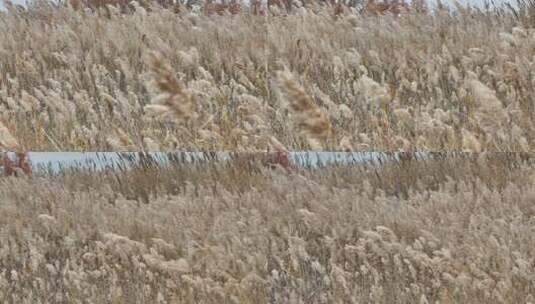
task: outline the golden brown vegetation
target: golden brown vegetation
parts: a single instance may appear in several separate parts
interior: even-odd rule
[[[23,153],[16,161],[3,158],[5,178],[0,179],[0,302],[7,303],[526,303],[535,302],[535,175],[533,155],[495,152],[535,150],[534,78],[535,50],[534,9],[526,3],[518,9],[486,11],[458,7],[456,13],[443,8],[431,13],[421,4],[368,2],[362,13],[341,4],[322,5],[292,0],[270,0],[268,9],[255,5],[250,11],[234,4],[159,6],[151,2],[75,0],[69,7],[54,7],[41,3],[27,10],[13,9],[0,15],[0,150],[12,150],[229,150],[239,152],[233,162],[184,164],[178,160],[162,168],[149,158],[127,170],[67,170],[58,175],[18,174],[30,168]],[[417,160],[407,153],[397,162],[297,170],[288,158],[287,149],[377,150],[494,151],[488,154],[433,155],[429,160]]]
[[[366,165],[309,170],[289,175],[280,171],[250,170],[245,166],[205,164],[157,168],[148,162],[129,171],[108,171],[97,173],[77,170],[53,177],[5,178],[0,180],[0,263],[0,297],[4,303],[393,303],[524,303],[533,301],[535,289],[535,200],[533,159],[530,155],[496,154],[464,154],[456,158],[415,161],[406,156],[403,161],[376,167]]]
[[[41,4],[22,11],[12,10],[0,17],[0,117],[23,150],[211,150],[254,151],[267,149],[272,136],[290,150],[317,148],[336,150],[533,151],[535,144],[533,75],[535,35],[528,5],[514,12],[503,10],[481,10],[459,7],[454,11],[442,8],[434,12],[410,8],[406,13],[377,16],[359,13],[348,7],[288,1],[272,2],[265,16],[242,9],[233,13],[213,9],[217,14],[205,14],[201,8],[184,6],[178,10],[164,9],[153,3],[129,3],[126,8],[107,6],[100,9],[73,10],[67,7],[52,7]],[[307,96],[307,111],[296,114],[296,100],[277,76],[280,71],[288,72],[294,87]],[[155,112],[162,114],[165,107],[191,111],[195,119],[177,119],[171,115],[149,115]],[[186,94],[191,102],[171,107],[168,102],[177,101],[176,89]],[[178,88],[154,86],[153,81],[164,77],[174,81]],[[151,54],[156,54],[162,68],[155,68]]]

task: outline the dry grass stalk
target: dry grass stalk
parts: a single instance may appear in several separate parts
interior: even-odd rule
[[[136,147],[133,142],[133,141],[130,137],[125,131],[118,127],[114,127],[110,135],[106,139],[106,141],[109,145],[113,151],[135,151]]]
[[[376,15],[390,13],[394,14],[395,16],[399,15],[403,11],[409,10],[409,5],[402,1],[397,0],[391,1],[380,2],[376,2],[376,0],[368,0],[363,10],[364,13],[368,13]]]
[[[0,148],[3,150],[14,151],[18,149],[19,149],[19,144],[18,142],[4,123],[0,121]]]
[[[332,133],[332,127],[327,114],[318,107],[313,100],[297,82],[289,71],[280,71],[278,77],[281,87],[285,94],[296,123],[297,127],[300,132],[307,140],[312,149],[323,149]]]
[[[239,14],[242,10],[241,5],[238,3],[232,3],[228,4],[224,3],[213,3],[213,1],[207,1],[207,3],[205,3],[203,7],[204,13],[208,16],[212,15],[215,13],[219,15],[223,15],[224,13],[228,13],[232,15],[234,15]]]
[[[148,105],[144,108],[148,115],[153,116],[171,116],[176,120],[180,122],[187,122],[197,117],[196,108],[196,102],[194,97],[175,76],[170,66],[164,63],[160,56],[153,55],[153,64],[152,68],[156,76],[155,81],[155,86],[161,93],[152,99],[152,104]]]

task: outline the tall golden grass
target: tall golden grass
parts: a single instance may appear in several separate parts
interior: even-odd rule
[[[406,151],[421,150],[444,151],[533,151],[534,143],[532,66],[535,34],[529,23],[529,4],[521,10],[491,9],[483,10],[460,6],[454,11],[443,7],[433,11],[410,6],[401,13],[367,14],[350,7],[295,1],[286,3],[272,3],[262,15],[244,9],[231,13],[205,14],[201,6],[185,5],[178,10],[160,7],[156,2],[130,3],[124,8],[110,5],[79,10],[36,3],[25,10],[12,10],[2,13],[0,51],[0,119],[9,122],[9,133],[25,150],[91,150],[203,150],[266,151],[273,137],[288,149],[308,149]],[[161,114],[172,108],[176,112],[196,114],[187,120]],[[307,96],[306,110],[301,111],[296,92]],[[153,81],[174,80],[173,86],[159,87]],[[293,82],[281,82],[278,75],[285,70]],[[182,91],[191,102],[176,103]],[[156,68],[151,54],[156,54],[163,70]]]
[[[534,88],[535,38],[533,5],[522,1],[518,8],[481,10],[458,6],[455,12],[443,7],[431,12],[420,4],[367,2],[361,12],[352,5],[285,0],[269,0],[269,7],[238,8],[235,4],[179,5],[165,2],[77,1],[58,7],[41,2],[24,9],[8,6],[8,13],[0,12],[0,150],[22,152],[27,150],[118,151],[225,150],[238,152],[233,162],[185,164],[178,160],[163,168],[148,158],[128,169],[84,170],[73,168],[57,174],[22,174],[28,164],[22,153],[16,162],[4,157],[4,176],[0,180],[0,302],[13,303],[530,303],[535,302],[535,227],[533,150],[535,143]],[[471,151],[454,157],[435,153],[431,159],[416,159],[408,152],[399,161],[320,168],[294,168],[287,151],[297,149],[381,151]]]
[[[254,169],[239,163],[185,165],[178,162],[169,167],[158,168],[148,161],[127,171],[110,170],[95,172],[72,170],[56,176],[0,179],[0,297],[4,303],[360,303],[526,303],[533,300],[535,285],[535,224],[533,155],[503,154],[463,154],[456,158],[415,161],[410,157],[378,167],[363,165],[304,170],[297,175],[289,175],[279,170]]]

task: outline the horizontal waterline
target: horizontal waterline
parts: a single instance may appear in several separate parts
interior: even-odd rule
[[[177,152],[30,152],[26,154],[29,162],[34,171],[57,172],[70,168],[93,170],[112,169],[124,169],[137,164],[150,162],[157,165],[182,164],[187,165],[214,162],[227,162],[248,155],[261,159],[267,155],[262,152],[190,152],[181,151]],[[424,160],[429,159],[439,159],[455,157],[468,157],[477,153],[459,152],[327,152],[305,151],[288,152],[288,158],[296,167],[313,168],[334,165],[341,165],[366,164],[379,165],[391,161],[398,161],[402,159]],[[15,152],[4,152],[12,159],[16,158]]]

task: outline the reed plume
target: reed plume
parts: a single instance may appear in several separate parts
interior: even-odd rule
[[[176,120],[180,122],[187,122],[197,117],[196,110],[196,102],[194,97],[176,77],[173,72],[170,66],[162,61],[161,56],[157,56],[153,54],[152,57],[152,68],[153,72],[156,76],[154,83],[155,88],[161,93],[152,99],[151,104],[144,107],[145,112],[150,116],[162,117],[167,116],[171,116]]]
[[[307,94],[301,85],[296,81],[291,73],[287,71],[281,71],[278,75],[279,82],[289,104],[296,125],[301,135],[305,137],[312,149],[323,149],[332,133],[332,126],[327,114],[318,107],[311,97]]]
[[[13,151],[18,149],[19,148],[19,144],[15,137],[14,137],[10,131],[5,125],[4,123],[0,121],[0,148],[4,150]]]

